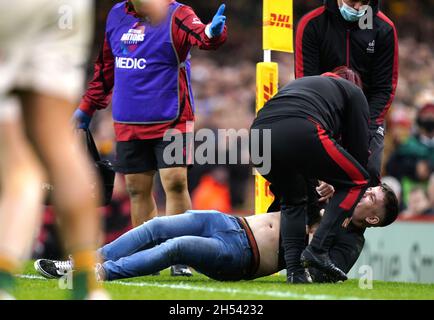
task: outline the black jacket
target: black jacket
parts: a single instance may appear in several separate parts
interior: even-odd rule
[[[303,77],[291,82],[270,99],[258,113],[253,126],[263,123],[271,123],[289,117],[299,117],[314,120],[318,123],[334,137],[341,139],[341,144],[363,167],[367,167],[369,152],[369,107],[365,96],[360,88],[348,81],[339,77],[321,76]]]
[[[323,6],[305,15],[298,23],[296,37],[296,78],[307,76],[316,75],[331,71],[337,67],[345,65],[356,71],[361,75],[364,87],[364,91],[370,107],[370,124],[371,130],[376,130],[378,126],[382,125],[386,114],[394,98],[398,77],[398,42],[396,30],[393,23],[379,9],[378,0],[371,0],[371,5],[374,13],[373,28],[363,30],[359,28],[358,22],[350,23],[344,20],[340,13],[336,0],[325,0]]]

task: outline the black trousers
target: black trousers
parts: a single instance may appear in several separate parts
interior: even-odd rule
[[[302,271],[300,264],[300,256],[305,246],[307,207],[313,187],[311,180],[318,179],[327,182],[335,187],[335,194],[325,209],[325,214],[318,229],[310,245],[319,252],[327,252],[344,220],[352,214],[355,207],[367,189],[369,176],[366,170],[359,164],[357,160],[336,142],[321,126],[312,120],[301,118],[286,118],[267,123],[254,124],[250,130],[260,130],[260,136],[264,129],[271,129],[271,171],[263,176],[270,182],[281,197],[281,237],[287,269],[289,273]]]

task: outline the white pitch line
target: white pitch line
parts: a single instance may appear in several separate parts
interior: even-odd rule
[[[138,287],[152,287],[173,289],[195,291],[224,293],[231,294],[243,294],[265,296],[280,298],[307,299],[305,300],[333,300],[342,299],[339,297],[331,295],[300,294],[292,292],[287,291],[265,290],[248,290],[229,288],[211,287],[207,285],[206,287],[202,286],[192,285],[183,283],[175,284],[163,284],[156,282],[132,282],[116,281],[108,282],[127,286]],[[360,300],[360,297],[346,297],[342,298],[346,300]]]
[[[155,282],[135,282],[115,281],[107,282],[109,285],[110,283],[124,286],[135,287],[150,287],[166,289],[170,289],[196,291],[214,293],[223,293],[235,295],[240,294],[264,296],[275,298],[297,299],[312,300],[361,300],[364,298],[356,297],[341,297],[330,295],[301,294],[288,291],[266,290],[247,290],[230,288],[212,287],[208,285],[205,287],[183,283],[175,284],[167,284]],[[37,280],[47,280],[46,278],[35,275],[18,275],[19,278]]]
[[[26,279],[37,280],[48,280],[48,279],[41,276],[35,275],[21,274],[17,274],[19,275],[14,275],[18,278]]]

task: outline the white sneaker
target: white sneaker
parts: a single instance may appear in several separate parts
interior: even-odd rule
[[[73,271],[73,264],[71,260],[60,261],[56,260],[43,259],[35,260],[34,266],[35,270],[39,273],[46,278],[51,279],[55,279],[60,278]]]
[[[96,280],[100,282],[104,281],[105,279],[105,272],[101,263],[97,263],[95,266],[95,272]]]

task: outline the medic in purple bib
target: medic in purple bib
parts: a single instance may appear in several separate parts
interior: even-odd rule
[[[104,109],[112,102],[113,119],[117,142],[117,171],[126,174],[127,188],[130,194],[133,226],[137,226],[155,216],[157,211],[152,194],[152,183],[154,174],[158,169],[166,195],[166,212],[176,215],[192,208],[187,188],[187,158],[183,164],[168,164],[163,159],[163,150],[168,143],[162,139],[168,129],[174,128],[184,133],[188,132],[187,121],[194,121],[194,105],[190,82],[190,50],[194,45],[205,50],[214,50],[220,47],[227,38],[225,10],[225,5],[221,5],[211,23],[203,24],[190,7],[171,0],[129,0],[116,4],[108,15],[104,45],[95,66],[94,76],[74,116],[78,123],[78,128],[87,128],[94,112],[99,109]]]
[[[120,2],[114,6],[107,18],[106,35],[103,48],[95,64],[94,76],[80,105],[79,110],[86,114],[88,119],[79,112],[76,117],[82,125],[87,126],[91,117],[96,110],[106,108],[112,100],[116,135],[118,141],[161,138],[166,130],[172,126],[174,121],[178,121],[177,128],[184,132],[186,127],[179,124],[193,119],[194,110],[189,79],[190,65],[189,55],[191,47],[196,46],[204,50],[216,50],[226,41],[227,35],[223,4],[219,9],[211,24],[204,25],[191,8],[175,1],[163,0],[159,2],[169,2],[169,7],[162,21],[155,25],[149,22],[149,18],[139,16],[133,4],[134,0]],[[140,0],[136,3],[151,3],[158,0]],[[139,124],[142,126],[130,126]]]

